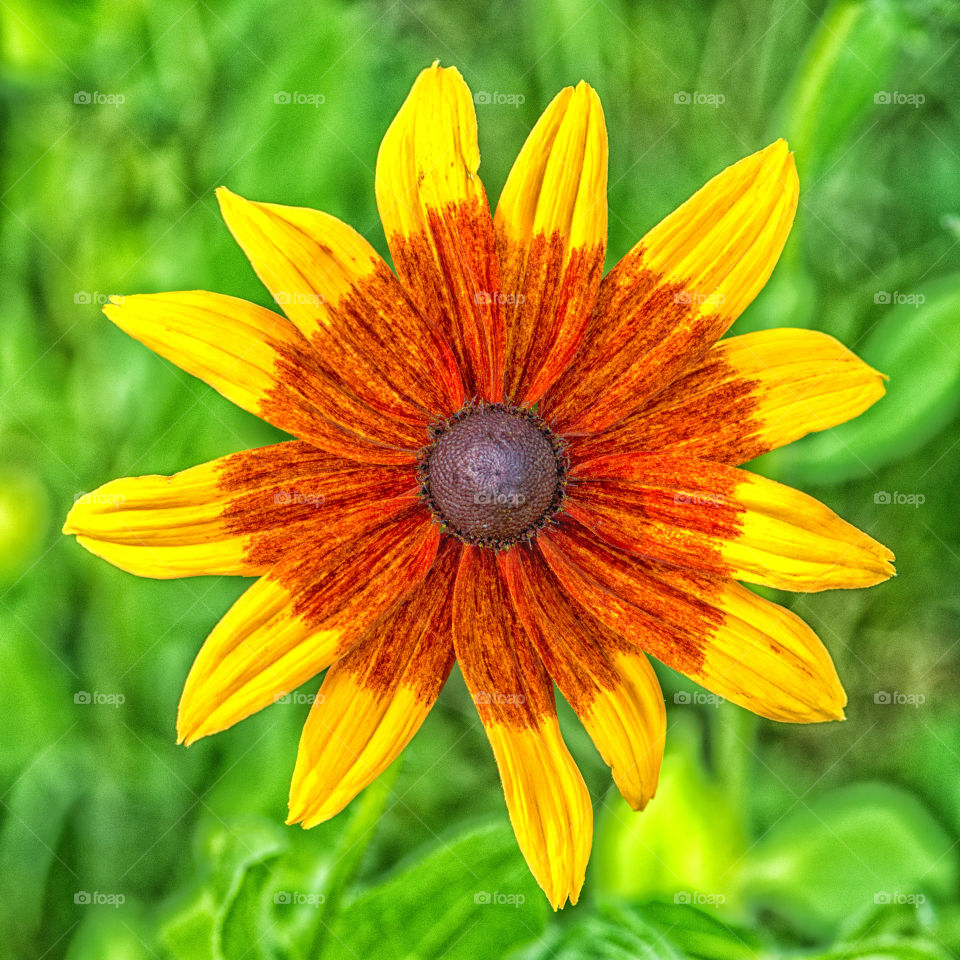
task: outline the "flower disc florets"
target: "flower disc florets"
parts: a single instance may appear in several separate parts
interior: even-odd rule
[[[562,503],[566,481],[566,459],[562,443],[533,410],[509,405],[470,402],[453,416],[431,428],[433,442],[422,451],[419,475],[422,494],[436,520],[465,543],[501,549],[531,538],[550,521]]]

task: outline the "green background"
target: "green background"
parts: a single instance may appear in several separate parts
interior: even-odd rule
[[[960,705],[957,700],[960,351],[960,6],[940,0],[825,4],[817,0],[466,2],[187,3],[5,1],[0,9],[2,143],[0,381],[0,936],[3,956],[31,958],[558,957],[948,957],[959,953]],[[528,130],[559,87],[586,78],[600,91],[610,133],[610,263],[723,166],[785,134],[797,154],[802,190],[797,223],[775,276],[733,332],[788,325],[827,330],[891,377],[887,397],[857,421],[768,457],[755,468],[811,492],[896,551],[900,577],[872,590],[780,598],[810,622],[829,646],[851,698],[845,724],[782,727],[704,698],[686,681],[662,669],[670,725],[662,788],[647,813],[633,816],[609,789],[608,773],[568,709],[560,719],[595,799],[597,838],[581,905],[552,915],[511,838],[495,767],[459,673],[400,762],[335,820],[308,832],[281,826],[305,703],[282,703],[188,750],[173,744],[178,692],[200,642],[245,585],[234,579],[139,580],[95,559],[58,531],[73,498],[117,476],[166,472],[278,438],[278,434],[113,328],[97,309],[109,294],[204,288],[269,302],[219,218],[212,190],[221,183],[251,198],[319,207],[351,223],[386,252],[372,194],[377,144],[419,70],[436,58],[459,67],[473,91],[521,96],[521,104],[478,104],[483,178],[494,199]],[[275,103],[280,91],[322,95],[321,105]]]

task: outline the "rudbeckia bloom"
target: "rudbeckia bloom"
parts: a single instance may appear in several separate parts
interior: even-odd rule
[[[335,815],[390,764],[417,731],[457,661],[489,738],[520,849],[554,908],[578,899],[592,842],[592,800],[557,726],[554,683],[582,720],[627,802],[641,809],[654,793],[665,737],[664,701],[648,655],[762,717],[799,723],[842,718],[845,697],[828,652],[800,618],[740,585],[740,581],[796,591],[868,586],[892,575],[891,552],[804,493],[737,468],[754,456],[859,414],[883,394],[882,377],[827,335],[781,328],[719,340],[769,278],[791,227],[799,192],[793,157],[781,140],[724,170],[649,233],[605,277],[607,140],[600,100],[586,83],[561,91],[532,129],[492,215],[480,178],[474,101],[459,72],[434,65],[421,73],[381,144],[375,193],[396,273],[357,232],[325,213],[217,193],[227,225],[286,316],[222,294],[189,292],[117,297],[104,310],[121,329],[296,439],[228,456],[175,474],[116,480],[76,503],[64,528],[91,552],[136,575],[165,578],[215,574],[258,577],[211,632],[189,673],[179,709],[178,738],[188,744],[232,725],[327,670],[304,727],[291,786],[289,820],[310,827]]]

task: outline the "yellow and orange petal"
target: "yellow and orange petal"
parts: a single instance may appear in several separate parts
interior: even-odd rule
[[[516,612],[534,648],[562,694],[577,713],[611,771],[620,792],[634,809],[642,809],[655,793],[665,741],[666,715],[660,684],[644,652],[613,631],[584,609],[575,607],[545,563],[537,548],[521,545],[505,554],[500,564]]]
[[[862,587],[878,583],[894,575],[891,552],[812,497],[777,482],[726,465],[663,454],[613,454],[576,464],[571,471],[566,512],[608,543],[642,557],[712,575],[796,591]]]
[[[272,312],[242,300],[201,291],[113,297],[103,311],[120,328],[193,375],[207,382],[231,401],[281,429],[335,455],[371,464],[413,463],[422,438],[415,426],[377,416],[341,389],[331,385],[320,356],[290,322]],[[357,414],[357,421],[345,422],[347,410]],[[430,421],[429,415],[421,415],[421,427]]]
[[[332,216],[307,208],[248,201],[223,187],[217,191],[224,219],[272,296],[314,349],[317,371],[334,391],[345,388],[380,415],[417,426],[461,405],[465,394],[452,352],[437,330],[428,323],[374,249],[359,233]]]
[[[602,281],[597,302],[580,351],[545,399],[544,411],[560,432],[598,431],[633,412],[700,358],[738,317],[765,284],[783,249],[797,207],[798,189],[795,162],[782,139],[724,170],[644,237]]]
[[[507,329],[505,393],[519,404],[535,404],[568,365],[579,344],[598,294],[606,249],[607,223],[607,134],[600,100],[590,86],[582,81],[576,88],[566,87],[554,99],[530,133],[506,181],[495,215],[500,266],[501,302]]]
[[[349,652],[369,628],[406,597],[429,572],[438,548],[439,532],[420,506],[397,506],[381,515],[379,524],[356,536],[328,541],[290,542],[282,560],[242,595],[204,643],[187,679],[178,714],[178,736],[187,743],[224,729],[268,705],[328,667],[335,660]]]
[[[737,465],[814,432],[824,430],[858,416],[884,395],[884,376],[868,366],[835,339],[816,330],[778,329],[746,334],[719,341],[696,366],[659,393],[650,404],[606,431],[570,439],[572,454],[581,460],[611,452],[633,450],[655,451]]]
[[[416,733],[436,700],[454,663],[450,602],[461,547],[454,539],[446,538],[428,575],[402,604],[327,672],[303,730],[290,792],[289,823],[299,822],[309,828],[335,815],[392,763]]]
[[[762,716],[780,721],[807,722],[841,719],[846,698],[826,648],[812,630],[794,614],[735,583],[633,556],[606,544],[574,522],[566,520],[539,541],[546,562],[571,599],[611,629],[672,668],[684,673],[711,691]]]
[[[550,678],[511,604],[506,583],[492,550],[464,549],[453,594],[453,640],[457,661],[472,695],[497,763],[511,822],[526,861],[554,909],[579,899],[592,840],[592,809],[589,793],[560,733]]]
[[[376,199],[397,275],[426,317],[453,349],[460,366],[467,395],[494,402],[502,399],[505,340],[504,318],[500,308],[500,282],[493,223],[486,195],[478,173],[480,160],[474,102],[466,83],[456,68],[440,68],[436,63],[421,73],[381,143],[376,170]]]
[[[79,543],[94,554],[133,574],[146,577],[173,578],[201,575],[257,576],[267,572],[298,542],[350,538],[383,521],[385,503],[414,504],[414,486],[408,468],[353,464],[297,440],[229,455],[168,476],[151,475],[114,480],[79,498],[65,519],[64,532],[76,535]]]

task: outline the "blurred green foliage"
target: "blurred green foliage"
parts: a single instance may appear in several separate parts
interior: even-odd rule
[[[5,956],[83,959],[398,956],[659,957],[945,958],[960,952],[956,838],[960,829],[958,655],[960,330],[957,276],[960,233],[960,6],[947,0],[754,0],[522,0],[515,2],[325,0],[318,4],[7,0],[0,8],[0,123],[3,336],[0,343],[0,686],[6,728],[0,760],[0,942]],[[173,744],[178,691],[200,642],[244,584],[224,579],[143,582],[105,565],[57,532],[74,496],[118,475],[169,472],[279,436],[111,327],[98,311],[107,294],[202,288],[268,301],[218,217],[212,191],[221,182],[252,198],[319,207],[353,224],[386,254],[372,195],[377,144],[419,69],[435,58],[458,65],[474,90],[523,95],[520,106],[478,105],[484,180],[495,199],[526,133],[558,87],[586,77],[600,91],[611,137],[609,263],[716,171],[784,134],[798,152],[802,197],[795,230],[772,281],[734,330],[808,326],[833,333],[890,377],[889,396],[857,422],[763,458],[756,468],[807,488],[896,551],[900,578],[872,591],[783,598],[826,639],[850,694],[847,723],[806,729],[756,721],[734,706],[698,703],[686,681],[662,671],[672,730],[663,789],[646,816],[626,813],[588,739],[565,707],[561,721],[598,806],[598,841],[581,905],[550,915],[510,836],[493,762],[458,674],[400,764],[337,819],[308,832],[281,826],[304,706],[283,703],[188,751]],[[276,102],[279,92],[317,94],[318,105]]]

